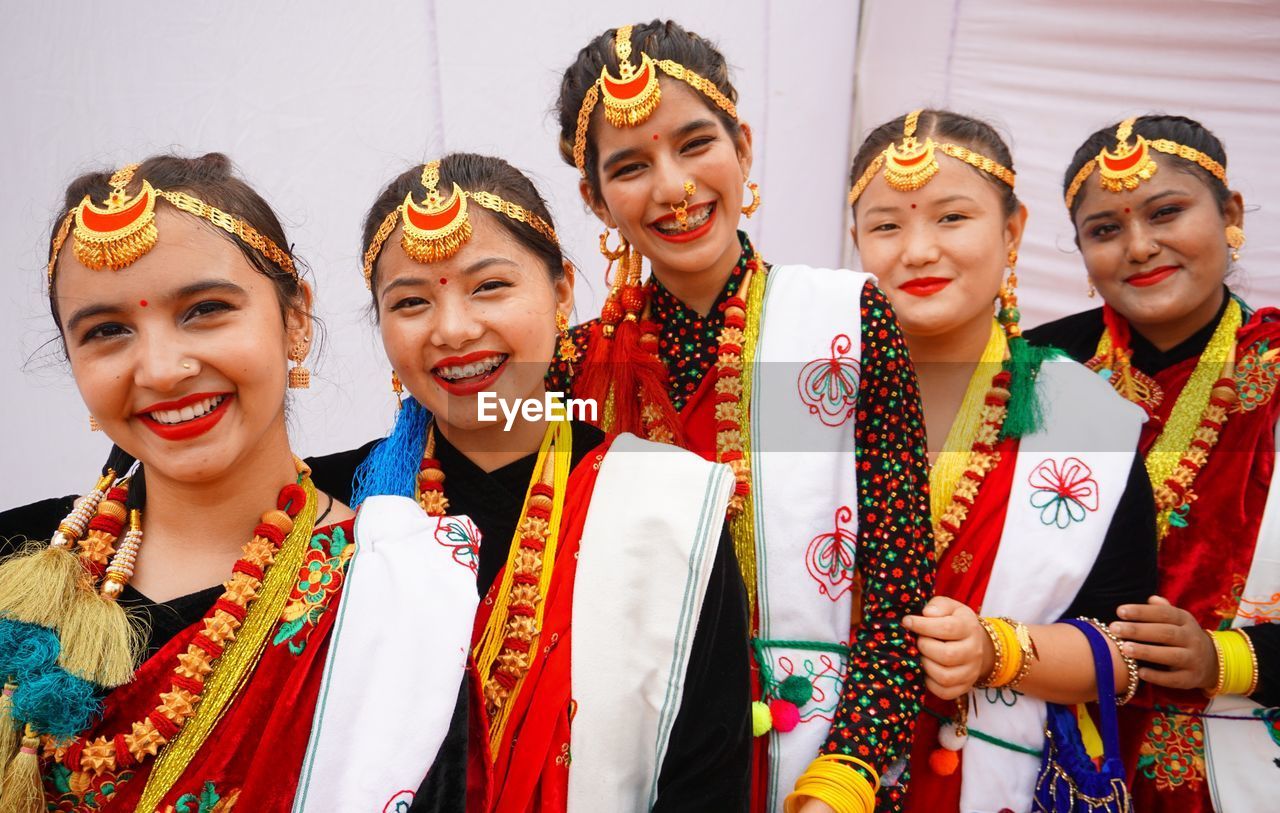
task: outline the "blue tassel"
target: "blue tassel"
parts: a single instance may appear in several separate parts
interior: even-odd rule
[[[42,734],[48,734],[61,741],[70,739],[87,730],[101,710],[101,703],[92,684],[59,668],[55,668],[29,680],[19,683],[12,697],[13,717],[19,724],[29,724]]]
[[[0,683],[6,678],[11,678],[20,683],[33,678],[55,666],[60,652],[60,645],[55,631],[36,625],[5,618],[0,620]]]
[[[369,496],[386,494],[412,497],[415,491],[417,474],[426,443],[426,430],[432,415],[411,397],[406,397],[389,436],[373,448],[366,459],[359,465],[353,478],[352,505],[356,508]]]

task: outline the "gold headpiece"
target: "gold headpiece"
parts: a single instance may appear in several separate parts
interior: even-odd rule
[[[657,107],[662,96],[657,69],[673,78],[682,81],[701,93],[732,118],[737,119],[736,106],[712,82],[672,60],[654,60],[641,51],[639,68],[632,63],[631,24],[615,29],[615,50],[619,67],[619,76],[610,76],[607,66],[603,67],[599,79],[588,87],[579,112],[573,148],[574,161],[582,176],[586,177],[585,159],[586,137],[592,112],[598,102],[603,101],[605,119],[616,128],[631,127],[644,122]]]
[[[989,158],[960,145],[936,142],[927,136],[921,144],[915,134],[921,110],[914,110],[905,117],[902,141],[898,144],[890,143],[881,154],[876,156],[849,192],[848,202],[852,206],[882,168],[885,180],[891,187],[900,191],[914,191],[926,185],[938,171],[936,151],[964,162],[997,178],[1013,188],[1015,184],[1015,173]]]
[[[1101,187],[1107,191],[1116,192],[1136,189],[1142,182],[1151,179],[1159,168],[1151,155],[1151,150],[1178,157],[1198,165],[1226,185],[1226,169],[1214,159],[1195,149],[1167,139],[1148,140],[1140,135],[1135,136],[1133,145],[1128,144],[1136,118],[1129,118],[1120,123],[1116,133],[1116,147],[1112,152],[1103,147],[1097,156],[1084,163],[1073,179],[1065,194],[1065,205],[1070,209],[1083,183],[1097,168]]]
[[[145,178],[138,193],[129,197],[125,191],[140,164],[130,164],[115,172],[109,180],[111,191],[102,207],[96,206],[88,195],[65,216],[54,238],[47,269],[48,283],[52,285],[57,258],[70,231],[75,255],[83,265],[93,270],[119,270],[138,260],[154,247],[158,238],[154,212],[157,199],[163,199],[180,210],[207,220],[245,242],[282,270],[296,277],[297,271],[290,255],[247,223],[184,192],[172,192],[154,189]]]
[[[471,236],[472,230],[468,214],[468,201],[530,226],[554,244],[558,245],[558,237],[550,224],[529,210],[489,192],[464,190],[455,182],[447,199],[438,192],[440,160],[433,160],[424,165],[420,181],[428,193],[422,204],[414,203],[412,191],[407,195],[403,203],[388,213],[380,225],[364,255],[363,274],[367,287],[371,287],[373,267],[386,240],[398,225],[402,225],[402,248],[409,257],[420,263],[440,262],[456,254]]]

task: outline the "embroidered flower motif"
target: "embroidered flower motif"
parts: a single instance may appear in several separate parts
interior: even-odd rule
[[[840,690],[847,672],[846,659],[832,653],[816,653],[797,662],[790,657],[783,655],[778,658],[775,679],[780,683],[792,675],[799,675],[809,681],[812,687],[812,694],[807,703],[799,704],[801,724],[816,719],[830,724],[834,719],[840,700]]]
[[[223,796],[217,793],[213,781],[206,781],[200,794],[188,793],[181,796],[177,799],[175,805],[165,806],[164,813],[230,813],[234,808],[240,794],[240,790],[236,789]]]
[[[408,790],[402,790],[389,799],[385,804],[381,813],[408,813],[409,810],[415,797],[415,792]]]
[[[853,345],[851,339],[846,334],[839,334],[831,341],[831,353],[829,357],[817,359],[806,364],[800,372],[798,382],[799,395],[811,414],[816,414],[824,425],[835,427],[842,425],[853,415],[856,409],[860,377],[860,361],[847,355]]]
[[[806,566],[811,577],[818,582],[819,593],[836,602],[856,584],[856,560],[857,544],[856,535],[840,525],[852,521],[853,513],[849,507],[843,506],[836,510],[834,520],[835,528],[832,532],[824,533],[812,539],[808,546],[806,554]]]
[[[1275,361],[1280,349],[1270,349],[1269,340],[1264,340],[1249,347],[1237,362],[1235,370],[1236,388],[1238,399],[1231,411],[1238,412],[1248,412],[1263,406],[1271,399],[1280,375],[1280,365]]]
[[[341,526],[333,526],[331,534],[319,533],[313,536],[300,568],[297,579],[281,616],[281,623],[272,643],[277,646],[287,642],[291,653],[298,655],[304,651],[307,640],[329,604],[330,597],[340,590],[345,580],[345,568],[354,552],[354,544],[349,542]]]
[[[1040,519],[1043,524],[1063,529],[1086,518],[1088,512],[1096,512],[1099,507],[1098,486],[1089,467],[1078,458],[1068,457],[1060,464],[1051,458],[1047,459],[1034,468],[1029,478],[1029,483],[1034,490],[1030,500],[1033,507],[1040,510]]]
[[[466,517],[443,516],[435,533],[435,539],[437,543],[452,550],[452,557],[455,562],[468,568],[474,574],[477,570],[480,533],[474,524]]]
[[[1195,788],[1205,779],[1204,734],[1201,721],[1187,715],[1175,714],[1155,714],[1140,749],[1138,767],[1145,777],[1155,781],[1157,789],[1167,791],[1175,789],[1185,784],[1191,789]]]

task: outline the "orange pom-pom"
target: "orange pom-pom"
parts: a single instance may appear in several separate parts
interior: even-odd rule
[[[959,766],[960,758],[959,752],[941,748],[937,748],[929,753],[928,763],[932,771],[939,776],[949,776],[955,773]]]

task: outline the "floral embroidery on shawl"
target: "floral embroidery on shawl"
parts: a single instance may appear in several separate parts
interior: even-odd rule
[[[1204,744],[1204,732],[1202,722],[1194,717],[1176,714],[1158,714],[1153,718],[1139,752],[1138,768],[1146,778],[1154,780],[1158,789],[1168,791],[1186,785],[1190,788],[1196,788],[1205,779]]]
[[[833,602],[837,601],[854,587],[856,579],[856,566],[857,540],[855,535],[841,525],[853,519],[852,509],[842,505],[834,515],[834,531],[821,534],[812,539],[806,551],[806,566],[810,575],[818,584],[819,593],[828,597]]]
[[[1280,352],[1280,348],[1270,349],[1270,339],[1264,339],[1248,347],[1236,365],[1236,385],[1238,400],[1232,411],[1242,413],[1254,410],[1264,405],[1271,399],[1280,375],[1280,366],[1276,361],[1276,357]]]
[[[830,356],[814,360],[806,364],[800,372],[797,385],[802,402],[807,406],[809,413],[817,415],[824,425],[837,427],[845,423],[856,411],[860,377],[860,363],[858,359],[847,355],[853,345],[850,337],[840,333],[831,342]]]
[[[287,642],[290,652],[297,656],[304,651],[310,634],[329,605],[329,598],[340,589],[345,579],[345,568],[354,552],[354,542],[349,542],[342,526],[333,526],[331,533],[316,533],[312,538],[297,579],[281,617],[282,622],[272,642],[278,646]]]
[[[45,776],[46,797],[48,809],[56,811],[98,810],[115,795],[117,783],[127,782],[136,773],[130,769],[118,771],[104,771],[97,776],[91,771],[73,771],[60,763],[52,762]]]
[[[223,796],[216,792],[215,786],[212,781],[206,781],[199,795],[192,793],[188,793],[178,798],[175,805],[169,805],[164,808],[164,813],[230,813],[234,808],[240,794],[240,789],[233,790]]]
[[[480,535],[479,531],[469,518],[463,517],[447,516],[442,518],[435,534],[435,539],[438,544],[451,549],[453,560],[469,569],[474,575],[477,571]]]
[[[1088,465],[1074,457],[1068,457],[1060,464],[1050,457],[1035,467],[1029,478],[1029,483],[1034,490],[1031,497],[1031,505],[1040,511],[1040,520],[1045,525],[1065,529],[1073,523],[1084,520],[1089,512],[1096,512],[1099,507],[1098,485]]]

